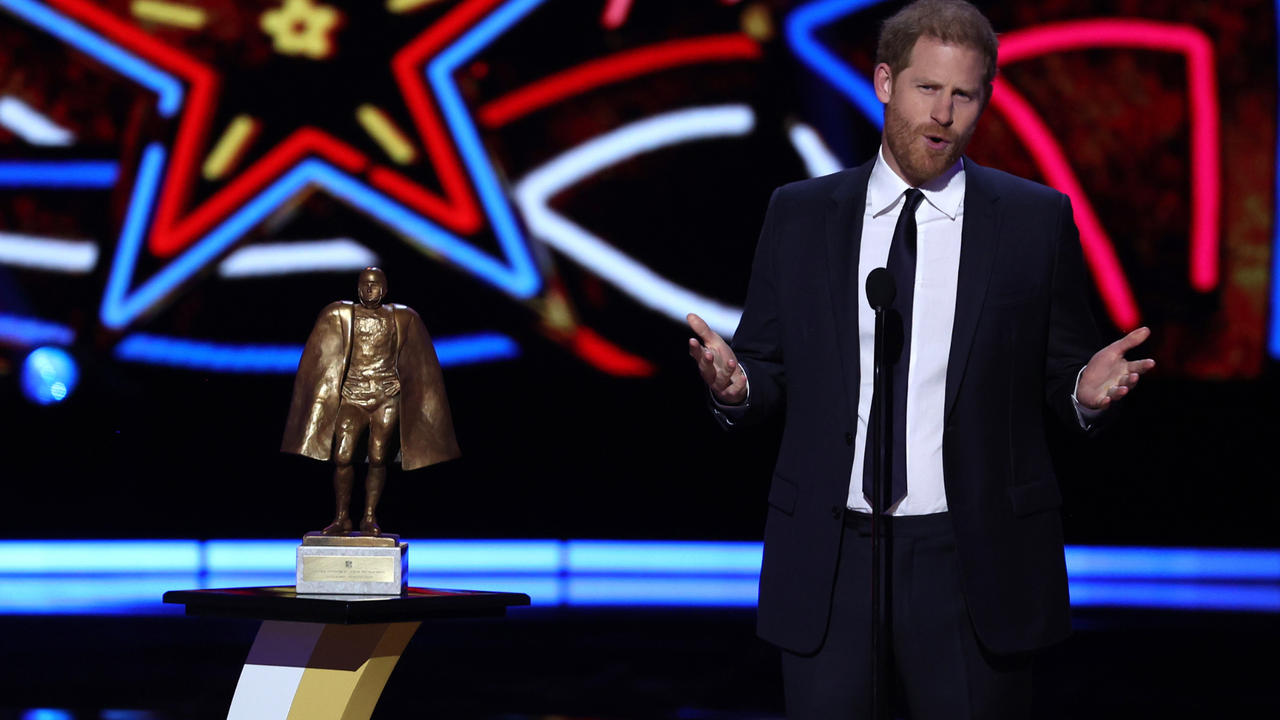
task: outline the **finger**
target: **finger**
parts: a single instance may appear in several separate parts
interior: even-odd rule
[[[1107,397],[1114,400],[1117,400],[1123,397],[1128,393],[1129,389],[1126,385],[1117,385],[1108,389],[1107,393]]]
[[[696,314],[690,313],[686,319],[691,329],[695,332],[705,345],[710,345],[714,343],[723,343],[722,339],[716,332],[712,330],[706,322]]]
[[[1149,337],[1151,333],[1150,329],[1144,326],[1132,331],[1111,345],[1122,353],[1122,354],[1146,341]]]
[[[1129,361],[1126,366],[1127,372],[1142,374],[1155,367],[1155,361],[1151,359],[1142,359],[1144,360]]]

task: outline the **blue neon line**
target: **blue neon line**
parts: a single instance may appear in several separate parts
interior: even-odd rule
[[[1280,360],[1280,141],[1276,149],[1275,174],[1275,184],[1273,188],[1275,195],[1275,202],[1273,212],[1273,241],[1270,303],[1271,312],[1268,350],[1273,359]],[[1280,0],[1276,0],[1274,11],[1277,37],[1280,37]],[[1280,117],[1277,117],[1277,131],[1280,132]],[[1277,63],[1280,67],[1280,53],[1277,54]]]
[[[1280,586],[1255,584],[1224,584],[1181,582],[1143,582],[1077,581],[1072,579],[1069,589],[1072,607],[1129,607],[1201,610],[1280,612]]]
[[[360,182],[319,161],[311,160],[318,168],[315,172],[328,190],[404,234],[410,242],[422,249],[437,252],[476,274],[496,287],[522,298],[528,285],[506,265],[461,239]]]
[[[30,0],[0,0],[0,4],[15,14],[90,55],[122,74],[155,92],[159,96],[158,108],[160,113],[167,118],[173,116],[182,105],[184,92],[182,84],[173,77],[48,7]]]
[[[530,593],[538,604],[597,605],[752,606],[758,576],[745,570],[743,554],[759,557],[760,543],[549,540],[413,540],[412,583],[432,587],[504,590]],[[179,541],[0,541],[0,613],[168,613],[156,600],[164,590],[193,586],[212,587],[288,584],[294,568],[296,540]],[[1071,546],[1067,548],[1073,607],[1129,607],[1227,611],[1280,612],[1280,550],[1240,550]],[[586,563],[565,550],[574,547],[596,554]]]
[[[1066,563],[1070,577],[1074,579],[1106,579],[1129,578],[1156,579],[1280,581],[1280,552],[1272,550],[1067,546],[1066,551]]]
[[[221,343],[165,337],[138,333],[127,337],[116,346],[113,354],[118,360],[192,369],[236,373],[292,373],[296,371],[302,354],[302,345],[230,345]]]
[[[131,294],[126,292],[142,243],[142,234],[161,176],[165,152],[157,145],[152,145],[145,151],[125,228],[121,236],[101,312],[102,323],[113,328],[125,327],[219,256],[277,208],[309,184],[316,184],[395,229],[414,245],[443,255],[494,285],[518,296],[529,287],[506,266],[453,235],[323,161],[312,158],[298,164]]]
[[[150,217],[166,156],[164,148],[153,142],[145,148],[139,166],[134,191],[132,195],[104,294],[100,317],[104,325],[111,328],[120,328],[129,323],[141,310],[128,314],[129,308],[126,303],[128,286],[131,282],[144,232]]]
[[[0,188],[57,188],[100,189],[113,187],[118,180],[119,172],[118,162],[102,160],[82,160],[72,161],[49,160],[45,161],[0,161]]]
[[[433,341],[441,367],[514,359],[520,356],[520,346],[510,337],[497,333],[481,333],[474,336],[438,338]]]
[[[228,343],[136,333],[124,338],[115,348],[114,355],[118,360],[215,372],[293,374],[297,369],[303,350],[303,345],[265,345]],[[442,367],[508,360],[519,356],[519,347],[513,339],[497,333],[487,332],[473,335],[436,338],[433,342]]]
[[[489,159],[461,96],[452,79],[453,73],[482,49],[546,0],[514,0],[501,7],[470,30],[428,64],[426,74],[468,169],[500,243],[511,265],[510,271],[514,276],[508,284],[508,291],[523,299],[531,296],[539,290],[541,281],[523,235],[504,192],[498,182]]]
[[[883,128],[883,105],[876,96],[872,83],[857,73],[846,63],[830,52],[814,35],[819,29],[845,16],[879,3],[883,0],[818,0],[797,8],[787,19],[785,33],[789,43],[797,56],[816,73],[843,94],[872,123],[878,128]]]
[[[30,317],[8,314],[0,314],[0,342],[23,346],[31,346],[48,344],[69,345],[74,342],[75,331],[67,326]]]

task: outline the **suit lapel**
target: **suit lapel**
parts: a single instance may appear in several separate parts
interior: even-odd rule
[[[964,157],[966,180],[961,252],[958,273],[957,297],[950,352],[948,362],[945,394],[946,404],[944,417],[948,417],[954,405],[972,347],[997,252],[1000,227],[1000,216],[997,203],[999,195],[986,169]]]
[[[857,281],[863,218],[865,211],[868,181],[876,160],[872,160],[852,170],[829,199],[825,213],[825,227],[829,276],[841,365],[851,416],[856,417],[860,379],[860,361],[858,312],[860,293]]]

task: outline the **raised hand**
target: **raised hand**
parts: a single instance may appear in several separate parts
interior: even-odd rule
[[[690,327],[698,337],[689,339],[689,354],[697,363],[702,377],[719,401],[728,405],[740,404],[746,400],[747,383],[745,374],[741,369],[734,353],[727,343],[696,314],[688,314],[687,320]]]
[[[1125,396],[1137,383],[1142,375],[1155,366],[1155,361],[1151,359],[1127,361],[1124,354],[1147,340],[1150,335],[1150,328],[1143,327],[1135,330],[1095,354],[1079,377],[1076,398],[1085,407],[1097,410],[1108,408],[1112,402]]]

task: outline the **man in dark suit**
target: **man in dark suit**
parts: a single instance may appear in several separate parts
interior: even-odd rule
[[[690,349],[712,394],[716,415],[727,426],[754,422],[786,403],[786,425],[770,493],[759,601],[758,634],[782,648],[788,710],[792,717],[869,717],[871,652],[868,424],[872,399],[873,313],[862,290],[869,271],[886,265],[898,282],[891,318],[888,409],[894,446],[886,453],[894,488],[888,510],[894,537],[892,621],[894,661],[912,718],[1025,717],[1030,708],[1030,653],[1063,639],[1071,632],[1058,491],[1044,433],[1044,408],[1081,433],[1095,432],[1111,403],[1123,397],[1155,362],[1123,357],[1149,335],[1144,327],[1103,349],[1089,309],[1086,272],[1068,198],[1052,189],[974,164],[961,155],[992,92],[998,42],[986,18],[962,0],[919,0],[884,23],[873,82],[887,113],[880,153],[862,167],[780,188],[772,197],[756,253],[745,310],[731,347],[692,314]]]

